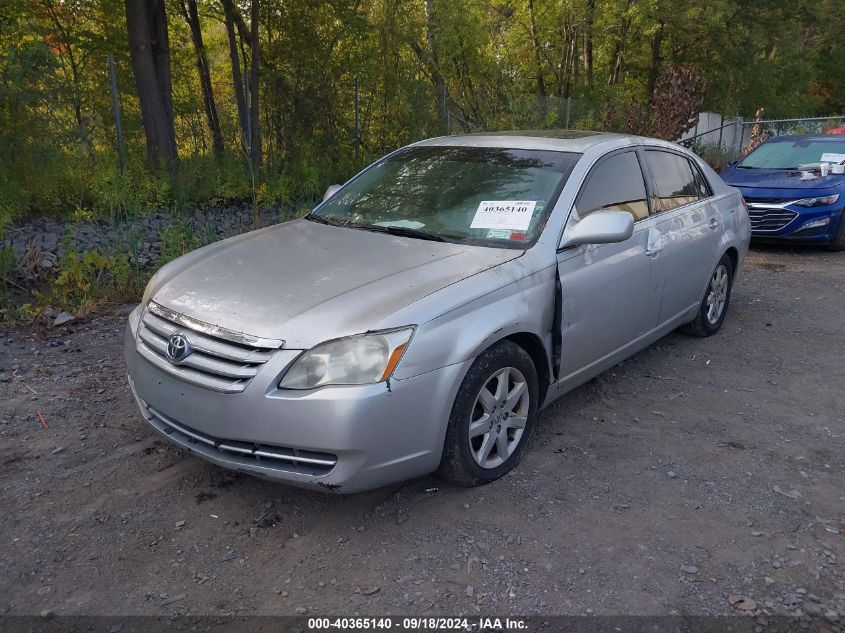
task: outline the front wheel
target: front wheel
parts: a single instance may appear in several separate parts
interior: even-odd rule
[[[455,400],[447,429],[441,461],[437,474],[445,479],[463,486],[474,486],[488,483],[499,478],[515,467],[518,462],[531,430],[539,396],[537,372],[530,356],[523,348],[510,341],[500,341],[478,356],[464,378]]]
[[[835,252],[845,251],[845,212],[844,210],[842,216],[840,219],[840,225],[836,235],[832,242],[827,246],[827,250]]]
[[[732,262],[728,254],[723,254],[712,274],[695,319],[681,328],[684,332],[695,336],[706,337],[715,334],[721,327],[726,316],[729,305],[734,271]]]

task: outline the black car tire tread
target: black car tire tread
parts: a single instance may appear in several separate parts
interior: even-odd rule
[[[725,252],[720,259],[717,265],[725,265],[727,269],[729,279],[725,304],[723,311],[718,320],[715,324],[711,324],[706,316],[707,308],[706,304],[710,281],[712,277],[712,273],[708,280],[702,300],[695,318],[690,322],[681,326],[680,330],[685,333],[693,336],[706,337],[713,335],[720,329],[726,317],[730,305],[730,301],[734,277],[734,267],[731,259]]]
[[[538,405],[539,392],[537,371],[529,354],[520,346],[510,340],[503,340],[491,346],[476,358],[463,380],[455,398],[446,433],[441,461],[436,474],[447,481],[466,487],[482,485],[498,479],[516,466],[529,439]],[[482,469],[471,456],[468,432],[471,411],[479,392],[487,380],[500,369],[509,366],[517,368],[525,377],[529,391],[529,411],[523,437],[513,453],[503,464],[493,469]]]
[[[828,251],[839,252],[845,250],[845,210],[843,210],[843,214],[840,220],[840,225],[836,236],[833,240],[827,247]]]

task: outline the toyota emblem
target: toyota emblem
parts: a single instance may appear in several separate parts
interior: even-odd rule
[[[193,351],[189,341],[186,336],[180,333],[175,333],[169,337],[167,348],[167,356],[170,361],[174,363],[177,363],[182,361],[190,355]]]

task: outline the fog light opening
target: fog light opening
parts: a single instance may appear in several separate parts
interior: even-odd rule
[[[802,229],[806,229],[815,228],[828,225],[830,222],[830,217],[825,217],[827,218],[822,218],[815,220],[810,221],[806,223],[802,226]]]

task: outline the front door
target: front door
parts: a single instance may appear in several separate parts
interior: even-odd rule
[[[611,209],[629,211],[635,218],[635,228],[632,237],[621,243],[582,246],[562,250],[558,255],[558,270],[561,286],[561,353],[559,379],[561,385],[581,382],[645,344],[657,326],[666,271],[666,260],[661,237],[655,226],[656,218],[649,216],[649,202],[637,153],[633,149],[610,155],[597,164],[589,174],[578,196],[566,230],[589,214]]]

